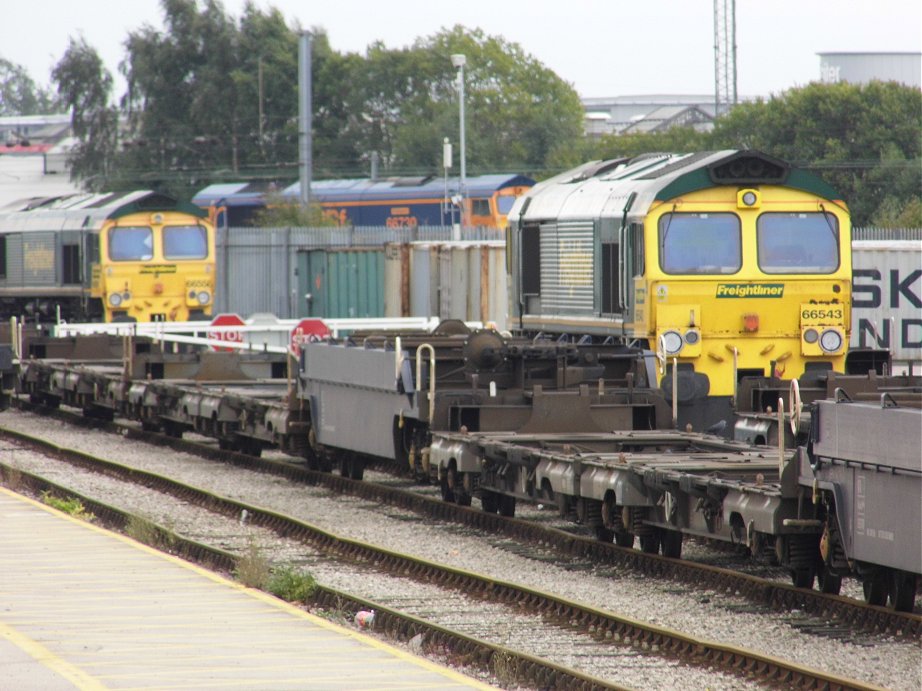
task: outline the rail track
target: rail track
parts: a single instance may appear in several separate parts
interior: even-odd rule
[[[182,501],[204,506],[233,520],[245,514],[250,523],[309,544],[326,554],[428,582],[437,582],[444,588],[458,590],[488,601],[530,611],[573,634],[607,647],[635,648],[646,655],[680,658],[684,664],[720,668],[763,683],[799,686],[803,688],[862,688],[863,684],[727,646],[709,643],[675,632],[626,620],[607,612],[540,592],[383,550],[351,540],[343,540],[283,515],[234,501],[163,478],[40,442],[28,442],[43,445],[46,451],[110,476],[117,475],[179,497]],[[219,452],[225,460],[266,469],[293,479],[324,483],[329,487],[353,492],[371,490],[375,501],[394,492],[380,486],[375,490],[366,484],[306,471],[284,464]],[[480,516],[512,526],[522,521],[502,521],[497,517],[399,492],[402,500],[391,499],[392,505],[407,504],[414,512],[428,506],[428,512],[441,508],[473,517]],[[541,668],[540,664],[527,656],[516,657],[507,651],[465,653],[466,658],[491,659],[497,654],[516,669]],[[381,615],[381,623],[415,637],[421,625],[389,613]],[[223,568],[228,568],[228,559],[211,557],[212,550],[200,550],[195,556]],[[531,682],[542,686],[564,672],[544,669]],[[607,688],[611,686],[592,686],[593,680],[580,679],[576,685],[578,674],[566,688]],[[107,515],[110,509],[98,506],[87,496],[86,501],[99,515]],[[166,443],[187,450],[189,443],[171,439]],[[210,455],[219,453],[199,445],[198,454]],[[140,433],[122,428],[121,433],[130,436]],[[471,642],[465,642],[460,649],[473,650]],[[589,540],[577,540],[588,545],[601,545]],[[430,640],[442,640],[433,634],[428,634]],[[665,560],[644,555],[655,562]],[[125,517],[113,519],[117,525]],[[573,536],[561,534],[572,542]]]
[[[222,450],[212,445],[140,429],[133,425],[89,419],[61,408],[47,409],[20,398],[15,400],[18,407],[60,417],[71,424],[93,426],[149,443],[158,444],[224,463],[229,463],[303,483],[323,486],[334,492],[411,511],[428,519],[451,522],[529,545],[538,553],[562,560],[580,560],[617,569],[627,569],[644,576],[673,580],[699,588],[739,595],[758,606],[784,613],[798,610],[824,622],[832,622],[849,630],[914,639],[922,638],[922,616],[870,605],[864,601],[803,588],[722,567],[681,559],[672,559],[604,542],[526,520],[505,517],[445,502],[422,493],[373,482],[360,482],[336,475],[309,470],[299,463],[285,462]]]

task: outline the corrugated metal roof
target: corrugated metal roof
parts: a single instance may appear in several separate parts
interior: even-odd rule
[[[756,159],[766,175],[772,170],[779,183],[807,190],[831,200],[836,198],[834,191],[819,178],[800,170],[789,171],[787,164],[756,151],[727,150],[687,154],[664,153],[643,155],[627,162],[615,161],[613,167],[599,161],[590,162],[536,185],[516,202],[508,217],[511,223],[554,219],[558,221],[609,218],[621,219],[628,199],[635,195],[628,214],[632,217],[645,215],[653,202],[719,184],[712,179],[713,169],[722,170],[724,165],[742,159],[744,163],[742,173],[725,184],[748,184],[745,162]]]
[[[445,193],[445,179],[435,176],[421,178],[403,178],[318,180],[311,183],[311,197],[318,202],[332,202],[349,200],[376,201],[395,199],[422,198],[441,199]],[[255,206],[264,204],[264,196],[268,188],[266,183],[233,183],[210,185],[193,196],[193,203],[206,206],[222,201],[229,206]],[[534,180],[525,176],[512,174],[493,174],[465,178],[465,183],[468,196],[486,195],[506,186],[529,186],[534,184]],[[300,195],[300,183],[294,183],[280,191],[282,197],[296,201]],[[448,188],[451,194],[457,191],[459,178],[448,178]]]

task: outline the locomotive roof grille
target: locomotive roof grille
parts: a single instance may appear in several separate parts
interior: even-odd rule
[[[151,193],[119,207],[106,217],[110,219],[116,219],[134,213],[160,211],[174,211],[186,213],[201,218],[207,218],[207,212],[195,205],[188,202],[182,202],[170,196],[158,193]]]
[[[749,185],[756,184],[772,184],[781,185],[785,183],[790,171],[790,165],[782,161],[773,158],[759,152],[740,152],[715,165],[708,166],[708,172],[711,179],[715,184]]]
[[[738,186],[747,185],[781,185],[802,190],[833,201],[841,199],[835,190],[821,178],[805,170],[792,168],[788,163],[754,150],[735,151],[709,164],[691,168],[687,173],[680,175],[657,191],[654,199],[664,201],[686,194],[718,185]],[[712,156],[717,152],[701,153],[701,157]],[[681,163],[688,163],[699,155],[694,155]]]
[[[696,168],[699,161],[713,156],[715,152],[711,151],[697,152],[690,155],[681,157],[680,159],[662,167],[654,170],[637,178],[643,180],[653,180],[671,174],[684,168],[691,169]],[[643,160],[644,157],[637,157],[632,163]]]

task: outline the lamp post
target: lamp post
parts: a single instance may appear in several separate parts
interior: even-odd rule
[[[466,157],[465,134],[465,114],[464,69],[466,62],[466,56],[463,54],[451,54],[451,63],[458,71],[459,109],[460,131],[459,145],[460,147],[460,172],[459,195],[461,199],[460,221],[462,228],[466,221],[465,205],[466,191]]]

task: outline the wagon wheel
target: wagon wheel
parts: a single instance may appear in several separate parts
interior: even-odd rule
[[[661,544],[661,551],[664,556],[677,559],[681,557],[681,553],[683,540],[683,532],[676,530],[660,530]]]
[[[792,580],[792,584],[796,587],[801,588],[812,589],[816,578],[817,570],[815,565],[809,566],[800,566],[790,570]]]
[[[819,590],[824,593],[837,595],[840,593],[842,582],[842,577],[832,572],[826,564],[821,562],[818,567],[816,572],[817,578],[817,582]]]
[[[865,575],[862,583],[865,600],[868,604],[882,606],[886,605],[890,588],[889,575],[884,569],[877,569]]]
[[[641,550],[646,553],[655,554],[659,551],[660,543],[660,535],[658,530],[654,529],[649,534],[641,535],[640,538],[640,542]]]
[[[601,542],[607,542],[609,543],[613,541],[615,535],[614,531],[601,525],[594,526],[594,531],[596,539]]]
[[[499,508],[498,494],[484,490],[481,493],[481,506],[483,511],[487,513],[496,513]]]
[[[614,538],[615,544],[621,547],[632,548],[634,544],[635,540],[634,534],[626,531],[615,531]]]
[[[891,603],[895,610],[905,612],[912,612],[914,608],[916,594],[918,587],[918,577],[914,574],[899,570],[894,569],[891,573],[890,592],[889,594]]]
[[[499,514],[505,517],[515,517],[516,499],[514,496],[504,495],[500,495],[498,508]]]

